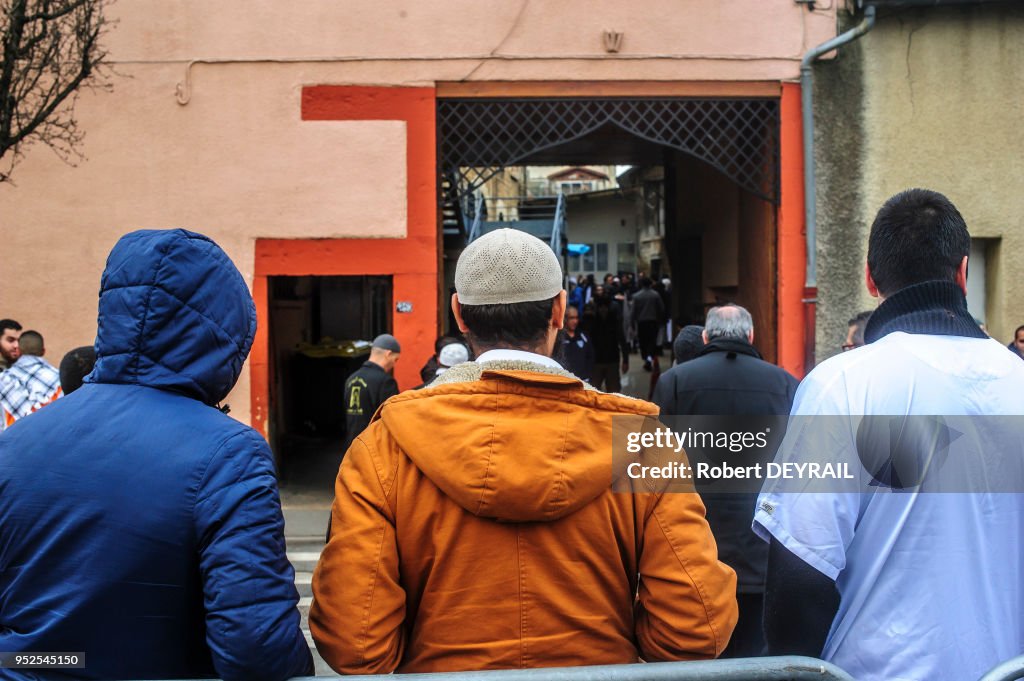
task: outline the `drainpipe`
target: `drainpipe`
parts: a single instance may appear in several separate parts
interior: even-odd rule
[[[816,186],[814,156],[813,77],[813,62],[823,55],[852,42],[870,31],[875,24],[876,8],[869,4],[865,9],[863,19],[858,25],[836,37],[809,50],[804,56],[801,62],[802,125],[803,129],[806,250],[806,270],[804,299],[806,324],[805,329],[805,371],[809,371],[814,365],[815,307],[817,302],[816,259]]]

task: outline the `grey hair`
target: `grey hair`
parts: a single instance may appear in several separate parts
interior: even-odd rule
[[[708,342],[720,339],[748,340],[750,334],[753,330],[753,322],[750,313],[743,307],[733,304],[712,307],[707,314],[705,325],[705,331]]]

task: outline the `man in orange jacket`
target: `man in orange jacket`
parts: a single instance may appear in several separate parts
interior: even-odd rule
[[[663,493],[638,483],[631,494],[612,490],[612,417],[648,422],[658,409],[648,402],[596,391],[559,367],[550,357],[567,305],[559,262],[547,244],[522,232],[504,228],[476,240],[462,253],[457,266],[453,312],[478,358],[444,372],[428,389],[403,393],[385,402],[345,456],[337,477],[331,536],[314,574],[310,628],[320,654],[338,673],[422,672],[564,666],[713,658],[725,648],[737,620],[735,572],[720,562],[701,499],[694,493]]]

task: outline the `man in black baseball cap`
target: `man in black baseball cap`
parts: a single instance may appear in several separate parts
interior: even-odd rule
[[[397,383],[391,374],[399,358],[401,348],[396,338],[389,334],[383,334],[376,337],[372,343],[369,359],[347,379],[345,384],[344,399],[346,418],[346,451],[354,439],[366,428],[377,409],[385,401],[399,392]]]

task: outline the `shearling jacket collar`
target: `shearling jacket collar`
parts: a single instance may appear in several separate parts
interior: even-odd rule
[[[527,371],[552,375],[575,379],[580,382],[585,390],[596,391],[598,390],[566,370],[559,368],[549,367],[533,362],[514,360],[499,360],[481,363],[475,362],[468,362],[460,364],[447,370],[426,387],[431,387],[448,384],[471,382],[480,380],[484,372],[489,370],[498,371]]]

